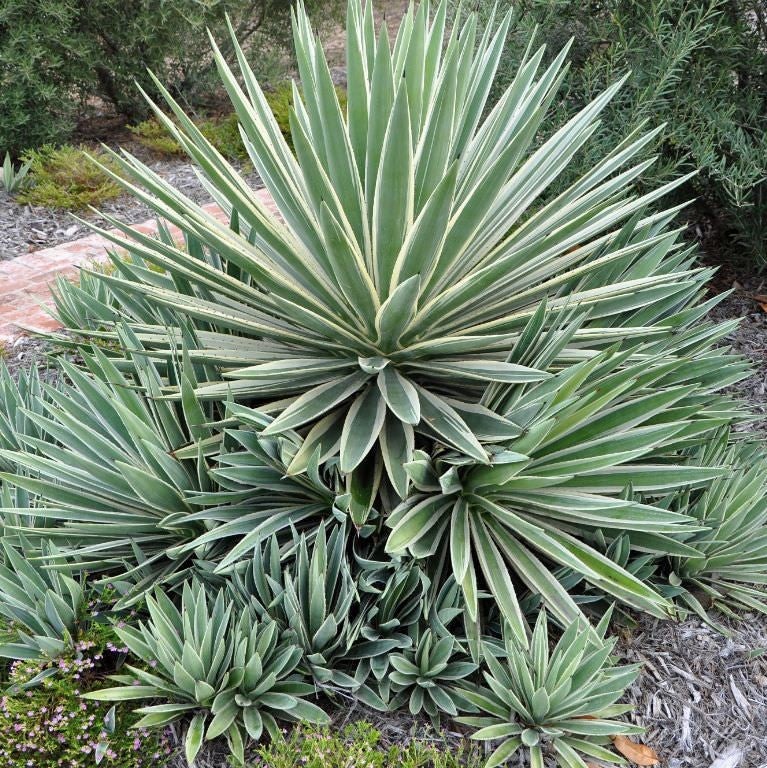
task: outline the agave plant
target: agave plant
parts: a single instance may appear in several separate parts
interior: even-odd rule
[[[767,582],[767,495],[765,485],[767,474],[767,457],[759,443],[743,442],[728,446],[728,434],[724,432],[702,449],[698,461],[730,467],[728,475],[716,480],[705,490],[674,499],[673,503],[698,521],[705,529],[685,541],[698,552],[697,556],[670,558],[669,586],[679,593],[679,600],[707,620],[706,607],[713,606],[732,615],[734,609],[767,613],[767,602],[764,587]]]
[[[393,710],[398,709],[407,701],[410,714],[417,715],[423,711],[431,717],[433,723],[438,724],[440,713],[456,716],[460,710],[465,712],[473,707],[455,689],[454,682],[470,676],[477,668],[476,664],[461,660],[455,637],[450,635],[439,638],[427,629],[422,634],[416,648],[401,654],[392,654],[389,661],[394,670],[389,674],[395,694],[388,705]]]
[[[11,159],[10,154],[6,152],[2,168],[2,185],[6,193],[11,194],[19,191],[24,183],[31,166],[31,161],[24,162],[17,168]]]
[[[192,766],[204,739],[225,735],[234,757],[244,766],[244,743],[246,735],[258,741],[265,728],[274,738],[279,735],[276,719],[324,723],[329,720],[322,709],[302,698],[314,691],[313,687],[294,678],[292,674],[301,657],[300,648],[281,638],[277,625],[272,622],[259,622],[248,610],[239,612],[221,589],[214,597],[207,595],[202,583],[193,581],[185,583],[180,609],[161,590],[146,599],[150,618],[136,627],[115,627],[117,634],[135,656],[149,666],[151,670],[128,665],[129,673],[111,676],[120,686],[87,693],[84,697],[105,701],[164,699],[166,703],[140,707],[137,712],[143,715],[135,727],[161,727],[189,713],[193,716],[186,733],[185,746],[187,760]]]
[[[485,101],[510,21],[507,16],[477,41],[474,16],[445,32],[446,3],[408,13],[392,46],[385,32],[376,39],[371,6],[351,2],[347,23],[348,110],[341,109],[320,47],[300,7],[294,21],[301,89],[296,88],[291,123],[295,154],[287,147],[242,51],[237,47],[238,78],[214,47],[221,76],[240,120],[243,140],[282,217],[277,221],[166,92],[174,121],[155,106],[158,116],[199,166],[211,193],[231,217],[228,227],[194,204],[127,153],[120,159],[128,188],[185,233],[193,251],[114,225],[131,237],[108,235],[139,263],[165,270],[159,278],[143,267],[99,278],[117,295],[132,296],[133,331],[149,353],[167,361],[184,356],[216,374],[195,388],[200,400],[243,400],[235,418],[252,408],[261,438],[299,436],[301,460],[288,467],[289,476],[307,473],[311,456],[338,475],[351,500],[347,509],[358,527],[374,512],[388,515],[389,550],[423,556],[447,546],[471,616],[477,618],[478,577],[485,582],[520,637],[526,631],[517,600],[518,580],[539,592],[562,621],[571,622],[580,613],[553,576],[549,562],[571,568],[615,598],[662,616],[670,603],[586,542],[588,530],[633,531],[632,545],[656,552],[684,554],[677,542],[696,528],[690,516],[653,505],[661,494],[709,482],[719,470],[695,467],[685,452],[739,413],[714,391],[743,375],[743,365],[712,346],[728,329],[699,323],[707,307],[694,305],[707,275],[665,227],[675,211],[646,212],[670,187],[632,198],[632,183],[647,165],[631,162],[656,134],[636,132],[565,192],[542,203],[546,188],[597,128],[599,114],[620,84],[608,89],[538,149],[534,137],[565,73],[566,49],[542,70],[543,50],[528,53],[512,86],[483,120]],[[426,453],[440,482],[414,488],[412,467]],[[629,484],[642,495],[622,499]]]
[[[19,371],[17,375],[12,376],[6,365],[0,361],[0,449],[9,450],[23,450],[23,435],[45,440],[45,433],[28,413],[31,412],[41,415],[44,411],[43,403],[45,398],[39,372],[36,367]],[[7,458],[0,458],[0,468],[7,471],[15,469],[15,463]]]
[[[537,768],[544,766],[544,755],[552,755],[563,768],[587,768],[581,755],[611,764],[624,763],[623,759],[606,747],[612,736],[642,732],[641,728],[616,719],[619,715],[630,711],[631,707],[615,703],[638,674],[639,665],[615,666],[610,656],[616,640],[603,640],[609,619],[609,611],[593,633],[583,622],[570,623],[550,652],[546,612],[541,611],[530,640],[521,643],[512,631],[505,633],[506,648],[503,660],[492,649],[486,648],[485,660],[488,670],[483,673],[485,685],[478,688],[461,688],[460,693],[483,713],[478,716],[461,716],[458,721],[479,729],[472,735],[472,739],[501,742],[487,760],[485,768],[492,768],[510,761],[521,751],[528,753],[530,766]]]
[[[188,554],[172,550],[204,532],[204,524],[190,519],[195,508],[185,498],[193,491],[209,490],[209,480],[197,457],[183,462],[172,455],[173,450],[189,443],[191,433],[206,436],[204,413],[146,397],[136,391],[133,378],[123,375],[105,354],[97,349],[92,356],[85,355],[86,373],[65,360],[59,362],[71,385],[67,387],[44,387],[44,397],[35,400],[37,408],[21,411],[32,427],[16,434],[23,450],[0,452],[0,456],[17,468],[17,475],[4,474],[2,478],[36,497],[35,507],[23,511],[46,525],[44,535],[85,568],[114,572],[110,579],[127,584],[139,594],[160,579],[183,573],[202,552]],[[152,364],[141,365],[135,381],[150,392],[159,392],[159,375]],[[34,539],[40,532],[37,526],[21,530]],[[19,510],[5,509],[4,515],[11,515]]]
[[[389,527],[387,550],[395,558],[449,559],[471,622],[480,622],[480,597],[488,591],[521,641],[529,630],[518,599],[523,590],[535,591],[563,625],[583,616],[554,573],[563,566],[611,598],[662,617],[674,610],[668,599],[592,545],[597,530],[608,542],[629,531],[632,550],[660,556],[695,556],[687,541],[704,527],[687,511],[664,502],[668,496],[700,490],[729,469],[695,464],[695,450],[722,426],[743,417],[740,409],[717,391],[747,374],[743,363],[717,344],[732,327],[703,320],[713,301],[698,303],[708,275],[669,225],[678,209],[654,212],[652,205],[683,179],[646,194],[635,194],[634,183],[650,161],[636,160],[658,133],[639,128],[565,191],[547,197],[548,188],[598,128],[600,114],[621,83],[607,89],[543,143],[535,137],[566,73],[566,48],[544,66],[544,51],[529,49],[510,88],[489,111],[485,105],[511,19],[507,15],[479,36],[473,14],[446,29],[446,1],[409,10],[392,44],[385,29],[376,37],[371,5],[350,0],[347,24],[348,105],[341,109],[325,57],[300,4],[293,19],[299,75],[291,115],[293,150],[287,145],[242,50],[234,43],[238,72],[213,48],[222,81],[237,113],[244,144],[279,213],[277,218],[164,90],[170,116],[153,104],[157,116],[197,165],[207,188],[229,218],[224,222],[176,190],[128,152],[117,157],[124,187],[185,233],[183,246],[166,234],[153,238],[109,218],[122,234],[103,233],[130,254],[113,273],[93,277],[109,295],[84,290],[67,306],[70,320],[95,315],[80,331],[94,343],[113,344],[113,366],[126,375],[151,363],[161,380],[147,384],[132,374],[153,403],[180,403],[192,425],[187,447],[167,446],[213,483],[207,491],[190,484],[169,520],[184,528],[184,542],[154,539],[170,553],[197,557],[222,574],[272,532],[287,536],[296,516],[309,528],[334,513],[346,514],[361,534],[381,538],[381,521]]]
[[[1,559],[0,564],[0,613],[10,622],[15,638],[12,642],[0,642],[0,656],[15,659],[57,659],[67,650],[73,650],[80,634],[85,617],[87,600],[81,582],[48,566],[60,564],[61,554],[51,543],[44,543],[41,550],[36,550],[22,537],[18,548],[0,539]]]
[[[302,650],[302,661],[299,668],[321,686],[358,687],[356,681],[340,668],[359,628],[353,624],[353,611],[360,601],[345,551],[348,536],[344,525],[335,526],[328,538],[325,525],[321,523],[310,547],[304,534],[291,547],[295,554],[290,565],[283,565],[278,538],[274,535],[265,546],[256,548],[253,558],[244,572],[234,574],[234,589],[247,605],[252,605],[260,617],[274,621],[284,630],[288,630],[293,640]]]

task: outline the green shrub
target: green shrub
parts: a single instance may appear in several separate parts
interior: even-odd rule
[[[248,154],[243,144],[239,130],[239,123],[236,114],[233,113],[225,117],[213,118],[201,122],[199,126],[201,131],[208,141],[227,159],[248,160]]]
[[[292,147],[290,115],[294,100],[293,83],[285,82],[275,88],[265,92],[265,97],[280,130],[288,145]],[[345,114],[347,102],[345,89],[337,85],[335,89],[340,107]],[[299,86],[298,93],[302,92]]]
[[[722,248],[729,237],[739,241],[747,258],[764,263],[767,258],[767,136],[764,120],[767,103],[767,17],[763,4],[749,0],[695,2],[688,0],[591,0],[585,3],[572,0],[526,0],[516,6],[517,22],[509,37],[491,101],[497,100],[513,78],[534,27],[538,30],[538,42],[549,44],[548,61],[572,35],[572,66],[566,80],[567,96],[556,108],[562,120],[575,114],[598,93],[626,71],[632,72],[629,81],[605,111],[602,129],[552,191],[557,192],[578,175],[588,170],[606,151],[636,126],[649,118],[654,124],[667,123],[661,138],[647,148],[647,157],[656,151],[661,159],[644,175],[644,184],[651,188],[691,169],[699,172],[676,193],[680,200],[699,197],[698,216],[714,221]],[[480,0],[474,5],[487,20],[493,9],[493,0]],[[714,251],[713,258],[732,258]]]
[[[226,29],[225,14],[228,14],[241,40],[257,51],[259,73],[271,78],[285,70],[290,39],[290,5],[288,0],[163,0],[138,0],[128,3],[116,3],[111,0],[0,0],[0,89],[3,94],[3,109],[0,113],[0,149],[17,156],[26,150],[67,140],[80,113],[97,97],[134,121],[146,115],[146,106],[135,87],[135,80],[147,84],[147,67],[156,73],[186,102],[206,106],[213,101],[211,89],[216,74],[211,55],[206,55],[207,27],[223,38]],[[306,7],[326,22],[335,18],[338,0],[309,0]]]
[[[25,157],[30,169],[30,183],[18,196],[19,201],[28,204],[75,211],[102,203],[107,200],[118,196],[121,192],[120,187],[101,170],[87,160],[83,149],[66,145],[59,148],[48,145],[29,153]],[[116,167],[103,153],[96,151],[95,156],[101,158],[109,167]]]
[[[210,118],[199,122],[198,126],[205,136],[218,151],[228,159],[246,160],[248,156],[240,136],[236,113],[225,117]],[[151,118],[131,127],[130,130],[140,144],[160,155],[173,157],[185,155],[179,143],[169,135],[164,126],[156,119]]]
[[[165,128],[155,119],[150,118],[139,123],[133,126],[129,126],[129,129],[135,138],[141,145],[162,156],[184,156],[184,153],[180,145],[170,136]]]

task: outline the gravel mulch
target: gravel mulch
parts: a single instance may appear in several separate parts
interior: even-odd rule
[[[679,623],[643,619],[637,628],[623,635],[618,649],[628,662],[643,662],[643,672],[629,690],[627,700],[635,705],[634,720],[647,729],[642,741],[656,750],[664,768],[767,768],[767,616],[746,614],[738,623],[727,626],[731,636],[724,636],[696,618]]]
[[[76,220],[69,211],[20,204],[13,198],[0,191],[0,261],[59,244],[64,243],[92,234],[91,230],[84,224]],[[152,159],[146,152],[131,146],[130,150],[141,157],[154,171],[167,180],[180,191],[198,203],[209,203],[211,198],[200,182],[191,163],[182,159]],[[154,218],[154,212],[139,201],[127,195],[122,195],[96,206],[103,212],[128,223],[134,224]],[[264,186],[255,173],[240,164],[239,168],[255,189]],[[103,218],[87,210],[76,214],[81,218],[98,225],[105,225]]]
[[[50,345],[46,340],[24,336],[20,336],[12,342],[2,345],[0,360],[8,369],[12,376],[17,376],[19,372],[36,367],[42,380],[52,383],[59,380],[61,375],[55,365],[51,363],[50,356],[51,349]]]
[[[767,292],[767,285],[755,280],[744,283],[733,279],[730,285],[725,287],[731,288],[732,293],[713,309],[710,316],[713,320],[720,322],[734,318],[741,318],[740,326],[724,340],[731,346],[733,352],[743,355],[751,361],[754,369],[753,375],[731,387],[730,391],[746,400],[755,414],[767,417],[767,310],[763,309],[755,297]],[[751,429],[767,436],[767,420],[750,425]]]

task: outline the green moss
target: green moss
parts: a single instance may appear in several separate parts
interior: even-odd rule
[[[118,196],[121,192],[120,187],[97,166],[87,158],[84,149],[68,145],[57,148],[47,145],[29,153],[24,159],[30,163],[30,174],[31,182],[18,196],[19,201],[33,205],[70,210],[80,210],[92,205],[96,206],[107,200]],[[105,153],[96,150],[87,152],[108,167],[116,168],[115,164]]]
[[[406,745],[387,747],[383,744],[380,732],[368,723],[359,721],[340,730],[332,728],[312,728],[305,726],[297,726],[285,740],[259,748],[254,767],[267,766],[274,768],[478,768],[483,762],[477,745],[462,744],[458,749],[449,748],[438,735],[434,740],[414,740]]]

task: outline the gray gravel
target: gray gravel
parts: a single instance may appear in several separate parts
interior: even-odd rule
[[[735,280],[732,284],[732,293],[716,306],[710,315],[713,320],[720,322],[734,318],[742,318],[738,328],[725,339],[725,343],[731,346],[733,352],[743,355],[751,361],[754,371],[751,377],[732,386],[730,391],[747,401],[755,414],[763,417],[767,417],[767,314],[754,297],[767,292],[767,287],[756,281],[744,284]],[[750,429],[767,437],[767,419],[749,425]]]
[[[75,219],[69,211],[21,204],[0,190],[0,260],[9,259],[34,251],[77,239],[92,233],[88,227]],[[197,203],[206,203],[212,200],[199,181],[190,162],[180,159],[148,160],[147,165]],[[122,195],[97,206],[105,213],[129,223],[137,223],[154,218],[153,211],[139,201],[127,195]],[[81,218],[97,224],[105,224],[103,219],[88,210],[76,214]],[[263,186],[256,174],[240,165],[244,175],[255,188]]]

